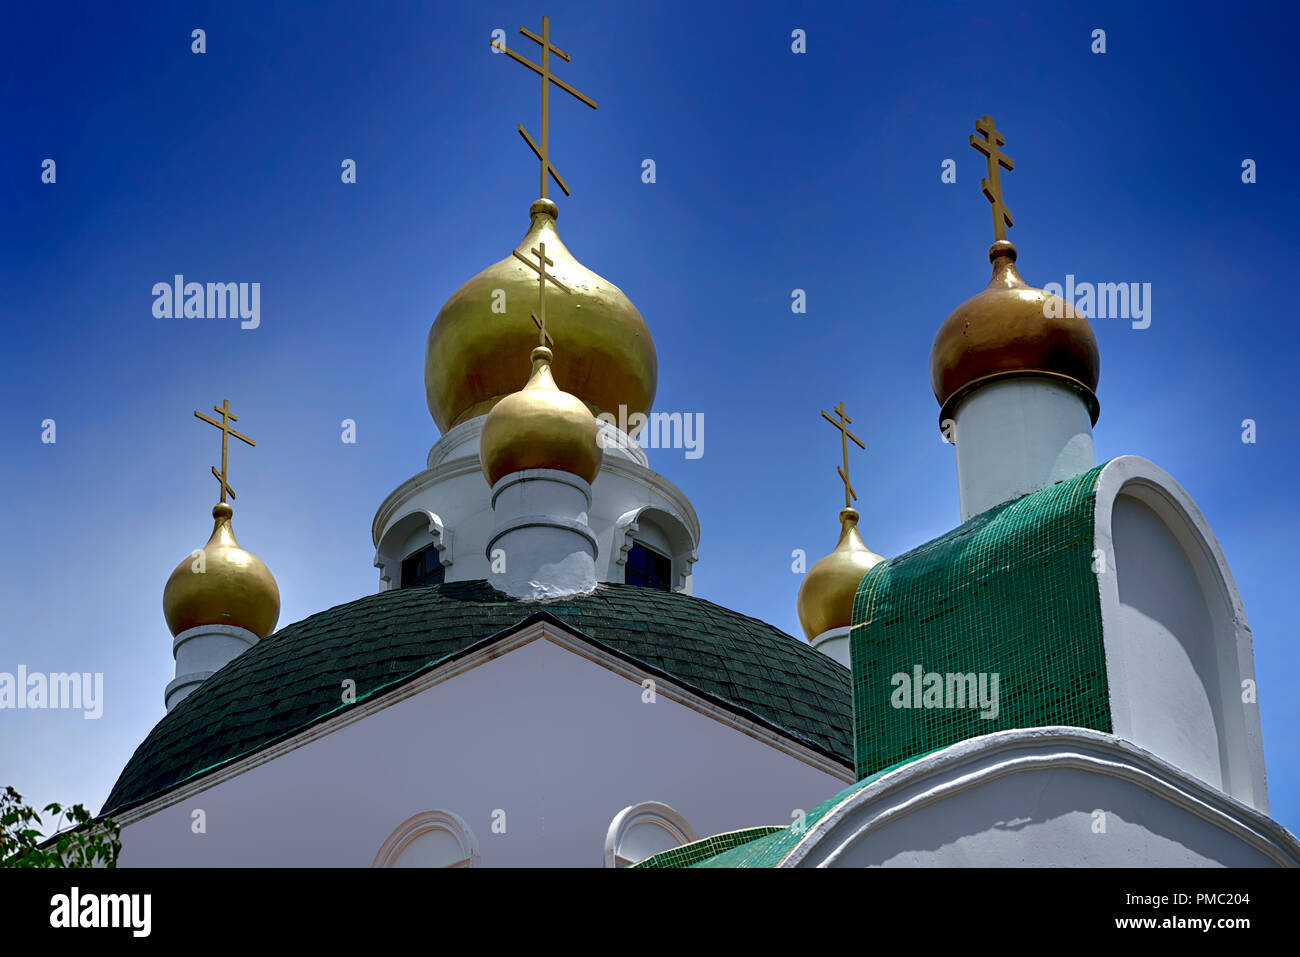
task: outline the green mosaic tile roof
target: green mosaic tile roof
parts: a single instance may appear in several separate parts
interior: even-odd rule
[[[162,718],[135,752],[110,793],[101,813],[117,812],[300,731],[355,704],[339,705],[343,679],[356,681],[357,704],[379,695],[540,613],[548,613],[610,651],[690,688],[724,707],[801,742],[847,766],[852,763],[852,718],[849,670],[771,625],[696,597],[618,584],[601,585],[593,594],[543,602],[524,602],[505,597],[480,580],[388,591],[341,605],[283,628],[228,664]]]
[[[952,531],[901,556],[879,563],[865,575],[856,595],[851,636],[857,774],[860,778],[914,755],[980,735],[1013,728],[1066,725],[1111,732],[1098,588],[1092,565],[1095,490],[1102,465],[1080,475],[979,514]],[[997,716],[983,719],[981,707],[957,706],[966,683],[954,680],[950,699],[947,675],[987,674],[985,688],[991,695],[993,674],[998,677]],[[902,703],[916,704],[895,675],[914,676],[916,666],[945,677],[941,694],[928,699],[944,706],[900,707]]]
[[[712,857],[724,851],[744,845],[764,836],[786,830],[785,826],[766,826],[738,830],[699,840],[652,856],[629,866],[633,868],[682,868],[691,866],[706,858]]]

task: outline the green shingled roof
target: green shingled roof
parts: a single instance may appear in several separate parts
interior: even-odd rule
[[[354,704],[339,705],[343,679],[355,680],[357,703],[379,695],[541,613],[552,616],[597,645],[713,699],[726,708],[779,731],[844,764],[852,764],[852,704],[848,669],[773,626],[696,597],[618,584],[603,584],[592,594],[542,602],[510,600],[480,580],[388,591],[329,609],[270,635],[212,676],[159,721],[125,767],[100,813],[118,812],[236,759],[264,748]]]
[[[862,578],[855,600],[851,638],[857,775],[863,777],[913,755],[981,735],[1014,728],[1062,725],[1112,731],[1097,574],[1093,569],[1095,494],[1103,465],[974,516],[956,529],[900,556],[878,563]],[[996,708],[972,707],[961,676],[983,676],[991,702],[994,677],[997,681]],[[916,692],[916,668],[925,676],[922,688],[938,688],[929,675],[943,678],[942,693],[931,700]]]

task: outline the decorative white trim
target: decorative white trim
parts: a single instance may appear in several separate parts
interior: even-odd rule
[[[682,705],[773,748],[847,784],[854,780],[852,768],[761,724],[730,711],[659,675],[650,676],[630,663],[588,643],[574,632],[548,621],[537,621],[382,695],[365,700],[282,741],[221,767],[188,784],[182,784],[147,802],[113,816],[123,828],[177,803],[193,799],[196,795],[376,713],[538,639],[550,641],[639,685],[649,676],[656,682],[656,695]]]
[[[476,836],[463,819],[453,812],[442,810],[430,810],[413,815],[396,828],[381,847],[372,863],[372,868],[390,868],[395,866],[402,853],[418,838],[431,832],[442,831],[449,833],[458,841],[462,854],[458,861],[444,866],[451,867],[478,867],[480,862],[479,848]]]
[[[1253,808],[1184,773],[1161,758],[1115,736],[1087,729],[1059,726],[1005,731],[968,739],[895,770],[845,798],[808,829],[808,834],[781,860],[779,867],[836,867],[849,849],[906,815],[1010,775],[1044,770],[1073,769],[1122,779],[1228,833],[1281,866],[1300,866],[1300,842],[1284,827]]]
[[[653,824],[667,833],[681,846],[699,840],[699,835],[680,813],[670,806],[660,802],[648,801],[626,807],[614,817],[607,831],[604,852],[604,867],[609,868],[625,867],[637,862],[620,854],[621,844],[628,831],[639,824]]]

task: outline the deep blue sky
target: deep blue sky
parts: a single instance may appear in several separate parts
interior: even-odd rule
[[[928,376],[929,343],[947,312],[987,283],[991,215],[978,187],[983,161],[966,143],[978,115],[993,114],[1017,168],[1003,177],[1025,279],[1151,282],[1152,326],[1095,320],[1102,357],[1098,457],[1140,453],[1172,472],[1198,501],[1229,557],[1253,627],[1273,815],[1300,829],[1300,762],[1292,744],[1300,703],[1289,682],[1300,666],[1294,625],[1297,318],[1289,288],[1297,257],[1295,9],[1195,3],[1096,6],[863,4],[344,4],[10,4],[1,23],[0,296],[5,343],[0,393],[2,671],[104,671],[107,709],[99,722],[60,712],[0,712],[0,778],[36,801],[101,803],[122,765],[158,718],[173,663],[159,596],[170,569],[210,534],[216,435],[191,415],[227,397],[259,447],[232,451],[238,538],[272,568],[283,594],[282,624],[377,590],[369,522],[386,493],[420,469],[437,434],[422,397],[424,336],[441,303],[467,278],[508,253],[523,234],[538,175],[515,124],[537,131],[537,87],[530,73],[488,50],[489,32],[552,19],[553,39],[574,58],[559,74],[600,103],[595,113],[559,94],[553,101],[552,154],[575,194],[560,200],[559,228],[573,254],[631,296],[652,329],[661,358],[657,409],[705,414],[705,456],[652,451],[652,464],[691,496],[704,525],[695,593],[797,633],[792,548],[824,555],[836,539],[838,441],[817,413],[843,399],[869,449],[852,460],[866,543],[885,556],[903,552],[958,523],[953,450],[940,441]],[[151,287],[178,272],[200,281],[261,281],[263,324],[153,318]],[[791,289],[807,290],[808,315],[791,315]],[[339,182],[344,157],[358,161],[358,184]],[[341,419],[357,420],[358,443],[340,443]],[[192,28],[207,30],[207,54],[190,53]],[[1258,421],[1257,444],[1240,442],[1242,418]],[[807,30],[808,53],[790,53],[792,29]],[[1092,29],[1107,30],[1107,54],[1090,53]],[[944,158],[957,159],[957,184],[939,182]],[[44,158],[57,160],[57,184],[39,182]],[[57,420],[57,444],[39,442],[44,418]],[[1240,182],[1245,157],[1258,161],[1258,183]],[[657,184],[641,183],[642,159],[657,161]]]

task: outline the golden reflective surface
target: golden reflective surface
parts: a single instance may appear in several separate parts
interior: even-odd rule
[[[556,205],[549,200],[538,200],[530,206],[531,228],[515,250],[525,257],[542,242],[555,265],[547,270],[572,291],[572,295],[548,296],[546,326],[558,347],[551,371],[557,387],[581,399],[594,414],[604,411],[619,416],[619,405],[626,405],[628,414],[650,412],[657,385],[657,358],[654,344],[643,318],[619,288],[578,263],[559,238],[555,225]],[[530,316],[537,300],[537,275],[512,254],[470,279],[446,301],[435,320],[427,338],[424,372],[427,403],[436,424],[444,432],[457,423],[487,412],[529,377],[528,354],[538,335]],[[493,312],[493,304],[504,301],[504,312]]]
[[[577,398],[558,389],[551,373],[552,352],[543,346],[532,350],[533,372],[524,388],[507,396],[498,402],[485,419],[481,436],[480,454],[483,471],[490,486],[504,476],[525,469],[555,469],[577,475],[590,483],[597,476],[603,451],[597,443],[598,424],[589,409]]]
[[[1095,393],[1099,375],[1099,353],[1096,337],[1085,315],[1069,308],[1063,299],[1027,285],[1015,269],[1016,249],[1011,242],[1002,239],[990,246],[989,257],[993,267],[992,279],[986,289],[957,307],[940,327],[933,342],[930,359],[930,375],[934,394],[941,406],[940,421],[949,418],[958,400],[975,385],[1012,375],[1037,374],[1060,380],[1078,389],[1089,405],[1094,425],[1099,411]]]
[[[838,543],[832,552],[815,563],[808,571],[798,593],[797,613],[806,638],[810,640],[830,629],[850,625],[857,588],[866,572],[884,558],[865,547],[857,528],[859,514],[855,508],[845,508],[839,513],[841,532]]]
[[[163,610],[169,628],[173,635],[200,625],[218,624],[242,627],[263,638],[272,632],[278,620],[280,605],[278,586],[266,566],[255,556],[239,547],[231,526],[232,508],[223,502],[213,507],[214,529],[204,549],[204,572],[193,571],[198,558],[188,556],[179,563],[167,581],[163,596]]]

